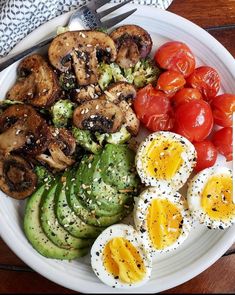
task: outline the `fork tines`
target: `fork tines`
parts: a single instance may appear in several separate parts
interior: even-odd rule
[[[133,0],[127,0],[123,2],[118,4],[118,5],[112,7],[106,10],[99,12],[98,14],[100,18],[100,19],[106,16],[116,10],[120,8],[128,3],[132,1]]]
[[[110,28],[121,22],[121,21],[125,19],[135,12],[138,9],[134,9],[132,10],[117,16],[105,21],[101,22],[102,23],[102,27],[106,28]]]
[[[103,6],[111,1],[112,0],[97,0],[89,3],[90,6],[93,5],[95,10]]]

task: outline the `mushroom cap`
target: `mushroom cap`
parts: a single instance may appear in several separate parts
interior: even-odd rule
[[[88,31],[84,30],[82,31],[69,31],[59,35],[53,40],[49,47],[48,53],[49,59],[51,63],[54,67],[62,72],[65,72],[69,70],[73,67],[76,75],[78,84],[83,86],[98,82],[98,58],[108,61],[113,62],[116,58],[116,47],[114,41],[106,34],[102,32],[96,31]]]
[[[116,48],[113,40],[106,34],[102,32],[96,31],[85,30],[81,31],[69,31],[61,34],[54,38],[49,47],[48,52],[49,59],[51,63],[54,67],[62,72],[65,72],[71,68],[71,58],[70,56],[73,51],[81,52],[85,52],[89,50],[89,48],[95,48],[97,51],[102,50],[106,52],[108,56],[110,61],[114,61],[116,58]]]
[[[58,97],[61,92],[56,75],[52,69],[44,59],[43,57],[37,54],[29,56],[22,60],[18,67],[18,71],[19,79],[7,93],[6,98],[12,100],[23,101],[37,107],[44,107],[51,106]]]
[[[18,156],[9,155],[6,157],[2,157],[0,160],[0,189],[4,192],[9,196],[20,200],[25,198],[29,196],[33,193],[36,188],[37,184],[37,177],[33,170],[31,164],[23,158]]]
[[[137,93],[135,88],[133,85],[126,82],[118,82],[111,84],[100,98],[105,99],[114,103],[118,105],[121,109],[124,115],[124,125],[125,123],[127,129],[133,136],[137,135],[139,130],[140,122],[136,115],[131,107],[131,105]]]
[[[7,108],[0,116],[0,152],[5,155],[13,151],[17,151],[25,154],[33,156],[42,152],[47,148],[49,132],[48,134],[48,127],[45,120],[35,111],[33,107],[23,104],[19,104],[17,105],[13,105]]]
[[[46,154],[41,154],[36,156],[36,159],[43,164],[47,165],[51,168],[56,171],[61,171],[72,165],[75,161],[70,156],[75,153],[76,146],[76,142],[74,138],[70,132],[67,129],[63,128],[55,128],[51,126],[49,127],[50,139],[48,146],[48,150],[50,155]]]
[[[113,103],[103,99],[98,99],[89,101],[76,108],[73,115],[73,123],[77,128],[100,132],[101,133],[113,133],[119,130],[124,120],[124,116],[123,113],[119,107]]]
[[[135,88],[134,85],[126,82],[115,82],[108,86],[108,87],[104,92],[104,94],[99,98],[103,98],[108,100],[116,104],[123,100],[127,101],[128,103],[132,103],[137,93]]]
[[[76,141],[75,139],[69,130],[65,128],[55,128],[51,126],[50,125],[50,130],[52,137],[51,142],[56,143],[60,148],[66,156],[70,156],[70,155],[74,154],[74,153],[76,149]]]
[[[117,58],[116,62],[123,68],[128,68],[134,66],[138,62],[140,58],[146,58],[151,51],[152,47],[152,40],[148,32],[142,28],[136,25],[123,25],[111,32],[110,36],[114,41],[116,45],[118,53],[117,54]]]

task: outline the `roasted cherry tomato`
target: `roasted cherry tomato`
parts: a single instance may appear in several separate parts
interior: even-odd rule
[[[189,86],[195,88],[199,90],[203,96],[204,100],[210,101],[216,96],[220,88],[220,78],[218,72],[214,69],[210,67],[206,66],[201,66],[203,67],[196,68],[194,72],[188,77],[187,82]]]
[[[200,171],[206,168],[208,168],[214,165],[216,161],[217,157],[217,151],[215,147],[212,142],[208,140],[206,140],[199,142],[195,142],[194,145],[195,148],[197,153],[197,163],[195,167],[196,172],[197,171]]]
[[[211,108],[209,104],[203,100],[193,100],[179,106],[175,111],[175,122],[174,131],[179,134],[184,136],[192,142],[202,141],[209,135],[212,129],[213,125],[213,118]]]
[[[214,120],[215,123],[221,126],[226,127],[231,127],[232,125],[232,115],[234,111],[235,113],[235,95],[231,94],[221,94],[223,95],[216,96],[213,100],[211,104]]]
[[[233,151],[232,142],[233,132],[232,127],[225,127],[215,132],[212,138],[212,141],[219,153],[220,153],[225,156],[227,161],[231,161],[233,158]]]
[[[182,104],[189,101],[198,99],[202,99],[202,96],[199,90],[192,88],[183,88],[177,92],[172,99],[172,100],[174,107],[177,107]]]
[[[156,51],[155,56],[154,58],[156,62],[161,68],[169,70],[174,70],[179,72],[185,77],[187,77],[194,71],[195,67],[195,58],[193,54],[187,45],[181,42],[176,41],[172,41],[164,44]]]
[[[162,90],[168,97],[172,97],[175,93],[185,85],[186,81],[183,75],[176,71],[168,70],[161,74],[158,79],[157,82],[156,88],[159,90]]]
[[[161,91],[157,90],[150,84],[138,91],[137,95],[134,101],[134,109],[138,118],[146,127],[152,131],[167,130],[172,130],[174,123],[173,117],[173,113],[169,98]]]

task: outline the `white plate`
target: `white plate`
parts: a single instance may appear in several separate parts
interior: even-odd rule
[[[157,255],[155,259],[151,279],[147,284],[137,289],[130,290],[121,290],[115,289],[115,293],[156,293],[176,286],[194,277],[207,268],[217,260],[231,246],[235,239],[235,226],[223,231],[219,230],[209,230],[203,226],[196,225],[189,237],[178,249],[173,252]],[[235,93],[235,64],[233,58],[222,45],[206,32],[192,23],[178,16],[168,12],[154,8],[134,5],[128,5],[118,13],[123,12],[134,7],[138,8],[137,12],[122,23],[137,24],[145,28],[151,35],[153,39],[155,48],[168,40],[179,40],[187,43],[194,53],[199,64],[203,63],[211,66],[217,69],[222,79],[222,91],[225,92]],[[44,258],[35,251],[27,241],[22,230],[23,203],[14,200],[1,193],[0,200],[0,228],[2,237],[8,245],[22,260],[36,271],[47,278],[65,287],[78,291],[86,293],[113,293],[113,289],[101,283],[92,271],[89,262],[89,257],[71,262],[62,262]],[[21,49],[31,45],[43,38],[50,33],[59,25],[65,25],[70,14],[65,14],[51,21],[37,29],[20,43],[15,50]],[[2,98],[14,82],[16,77],[16,64],[12,66],[0,74],[0,87]]]

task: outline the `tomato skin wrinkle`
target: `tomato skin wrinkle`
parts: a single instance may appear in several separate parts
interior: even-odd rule
[[[138,118],[148,129],[152,131],[167,130],[171,130],[174,124],[173,111],[170,100],[164,92],[157,90],[150,84],[138,91],[137,95],[134,101],[134,109],[136,114]]]
[[[195,67],[195,58],[193,54],[190,49],[185,43],[177,41],[171,41],[162,45],[156,52],[154,58],[156,62],[161,68],[169,70],[173,70],[178,72],[180,73],[185,77],[187,77],[194,71]]]
[[[214,120],[217,125],[224,127],[231,127],[232,125],[232,115],[234,111],[235,113],[235,95],[226,93],[219,95],[214,98],[211,104]]]
[[[183,75],[176,71],[171,70],[167,70],[160,75],[157,81],[156,89],[159,90],[163,91],[169,97],[175,96],[174,95],[175,93],[185,85],[186,81]]]
[[[203,98],[207,101],[211,101],[217,94],[220,88],[220,78],[218,73],[214,68],[206,66],[202,66],[197,68],[196,68],[192,74],[188,77],[187,81],[187,85],[193,88],[195,88],[199,90],[203,96]]]

